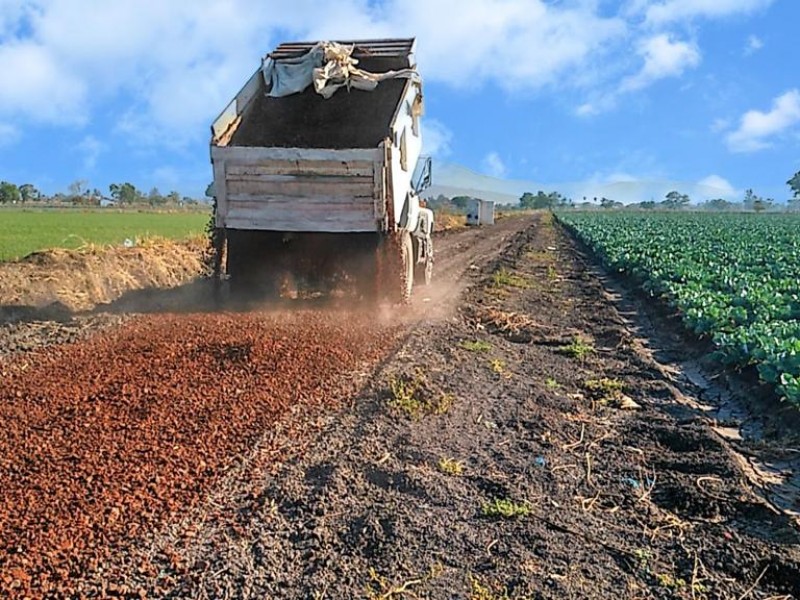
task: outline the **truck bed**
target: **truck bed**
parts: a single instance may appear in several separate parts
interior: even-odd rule
[[[311,86],[301,93],[279,98],[268,97],[263,92],[259,93],[248,108],[230,142],[229,146],[339,149],[350,148],[375,148],[383,139],[391,134],[390,124],[408,81],[400,79],[380,82],[374,91],[340,89],[329,99],[322,99]]]
[[[331,98],[325,99],[309,87],[302,93],[276,98],[266,96],[262,69],[257,70],[212,125],[211,155],[217,204],[216,226],[230,230],[311,233],[376,233],[395,227],[410,189],[410,179],[420,151],[420,136],[410,108],[421,93],[421,82],[408,79],[390,79],[380,82],[373,91],[339,89]],[[359,61],[359,67],[377,73],[414,67],[414,39],[342,42],[355,45],[353,54]],[[304,54],[317,42],[284,43],[267,56],[271,61]]]

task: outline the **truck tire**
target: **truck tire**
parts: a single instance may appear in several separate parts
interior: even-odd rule
[[[424,262],[416,262],[416,260],[419,255],[419,246],[421,242],[418,238],[414,238],[414,245],[415,267],[414,271],[415,285],[423,285],[427,286],[431,284],[433,272],[433,258],[434,260],[432,241],[428,240],[428,247],[429,251]]]
[[[376,256],[375,271],[375,279],[377,291],[376,299],[389,302],[393,304],[404,304],[409,303],[414,283],[414,268],[415,258],[412,239],[410,233],[406,231],[399,231],[385,236],[380,242]]]
[[[400,301],[405,304],[409,303],[411,298],[415,276],[415,270],[416,256],[414,252],[412,237],[409,231],[402,231],[400,234],[401,269],[400,270],[401,281],[400,290],[401,296]]]

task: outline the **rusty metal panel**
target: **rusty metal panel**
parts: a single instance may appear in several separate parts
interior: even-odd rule
[[[262,80],[259,68],[250,78],[234,98],[222,112],[213,123],[211,128],[212,134],[212,145],[226,146],[229,142],[233,134],[240,123],[243,112],[258,92],[262,84]]]
[[[340,44],[354,46],[353,57],[360,58],[372,56],[389,57],[407,57],[413,55],[415,48],[415,38],[399,38],[394,39],[352,40],[333,40]],[[275,59],[294,57],[306,53],[319,42],[292,42],[280,44],[276,49],[269,53],[269,57]]]

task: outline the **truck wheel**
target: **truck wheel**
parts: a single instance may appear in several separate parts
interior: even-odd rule
[[[414,283],[414,275],[416,258],[414,252],[413,244],[411,234],[407,231],[400,232],[401,268],[401,285],[400,289],[401,293],[401,300],[404,304],[410,302],[412,292]]]
[[[414,268],[415,258],[412,239],[410,233],[406,231],[401,231],[386,235],[379,245],[377,253],[375,267],[377,290],[377,298],[396,304],[409,303],[414,282]]]
[[[415,285],[430,285],[432,281],[433,269],[433,250],[432,241],[428,240],[428,249],[429,251],[424,263],[416,262],[414,271]],[[414,239],[415,251],[414,255],[416,259],[419,255],[419,244],[421,243],[418,239]]]

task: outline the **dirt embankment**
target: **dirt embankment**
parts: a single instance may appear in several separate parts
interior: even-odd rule
[[[187,299],[205,299],[209,294],[200,278],[205,269],[206,241],[199,238],[190,241],[148,240],[134,248],[101,247],[78,250],[54,250],[37,253],[18,261],[0,263],[0,358],[53,345],[77,341],[129,320],[131,313],[161,311],[170,306],[179,309],[188,305]]]
[[[65,313],[89,310],[100,304],[112,302],[128,291],[152,287],[165,288],[180,285],[201,274],[204,268],[203,259],[205,240],[198,238],[192,241],[178,242],[166,240],[149,240],[138,246],[130,248],[102,247],[79,250],[51,250],[33,254],[19,261],[0,263],[0,316],[13,320],[15,312],[23,315],[25,309],[39,309],[55,304],[51,311]]]

